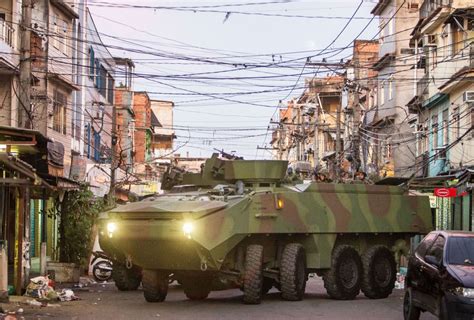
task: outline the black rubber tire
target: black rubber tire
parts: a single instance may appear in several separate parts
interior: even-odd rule
[[[168,289],[168,281],[169,283],[168,275],[159,272],[155,270],[143,270],[143,277],[142,282],[145,300],[148,302],[160,302],[164,301],[167,295]]]
[[[136,267],[132,267],[132,269],[128,269],[123,265],[115,263],[114,265],[113,263],[112,278],[115,282],[115,286],[121,291],[130,291],[137,290],[140,285],[141,281],[141,273]]]
[[[105,272],[107,273],[103,273],[100,269],[101,265],[102,266],[109,268],[113,270],[113,266],[112,266],[111,262],[104,260],[97,263],[93,266],[92,274],[95,281],[99,282],[108,281],[112,278],[112,272],[110,271]]]
[[[244,266],[243,285],[243,302],[246,304],[261,304],[263,281],[263,246],[259,245],[250,245],[247,247]]]
[[[393,254],[386,246],[380,245],[369,248],[362,256],[363,272],[363,276],[361,285],[361,289],[365,296],[372,299],[380,299],[387,298],[392,292],[395,286],[396,276],[396,262]]]
[[[334,299],[343,300],[352,300],[359,294],[362,277],[362,264],[361,259],[357,251],[351,245],[340,245],[334,249],[332,254],[331,267],[323,276],[324,286],[329,296]]]
[[[184,292],[187,298],[191,300],[203,300],[207,298],[211,291],[205,288],[184,288]]]
[[[407,288],[405,292],[403,303],[403,312],[404,320],[418,320],[420,317],[421,312],[419,308],[414,305],[412,301],[412,290],[411,288]]]
[[[283,300],[296,301],[302,300],[305,292],[307,278],[306,269],[306,255],[303,246],[298,243],[291,243],[286,245],[282,253],[280,264],[280,274],[281,296]]]
[[[211,291],[210,283],[212,282],[212,279],[207,277],[191,277],[183,280],[182,284],[184,292],[188,299],[193,300],[201,300],[206,299]]]

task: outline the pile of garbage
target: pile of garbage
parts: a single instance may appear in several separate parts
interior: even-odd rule
[[[29,285],[27,286],[25,296],[31,297],[36,299],[39,301],[71,301],[79,299],[72,290],[68,289],[63,289],[60,291],[56,291],[54,288],[54,282],[47,276],[39,276],[31,279]]]

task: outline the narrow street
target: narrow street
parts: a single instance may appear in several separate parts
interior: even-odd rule
[[[105,320],[132,319],[276,319],[362,319],[366,320],[373,319],[403,319],[402,306],[403,290],[396,290],[389,298],[380,300],[370,300],[361,295],[355,301],[340,301],[329,299],[319,278],[312,278],[308,283],[305,298],[302,302],[281,301],[278,290],[272,289],[260,305],[242,305],[241,300],[241,292],[237,290],[230,290],[211,293],[208,299],[201,301],[191,301],[186,299],[179,285],[171,284],[167,299],[164,303],[151,304],[144,301],[142,291],[122,292],[118,291],[112,283],[102,284],[97,284],[75,291],[76,295],[82,300],[60,303],[60,307],[41,307],[23,306],[25,319],[101,319]],[[428,314],[423,314],[421,319],[426,320],[436,318]]]

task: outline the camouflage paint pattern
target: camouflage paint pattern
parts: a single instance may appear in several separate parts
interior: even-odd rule
[[[168,194],[152,199],[119,207],[109,212],[101,229],[101,243],[107,248],[131,258],[134,263],[146,269],[157,269],[175,271],[199,271],[204,267],[210,270],[239,270],[239,254],[248,243],[260,243],[264,245],[266,267],[278,267],[278,250],[287,242],[300,242],[305,246],[308,269],[325,269],[330,267],[332,249],[336,243],[353,244],[361,253],[371,244],[385,244],[397,252],[407,252],[410,236],[428,233],[431,229],[431,213],[428,198],[408,195],[399,187],[378,185],[318,183],[292,186],[280,184],[284,177],[287,163],[283,161],[252,161],[238,160],[230,161],[210,158],[203,169],[201,183],[210,186],[224,182],[230,184],[240,180],[245,183],[247,191],[241,195],[217,195],[208,193],[209,189],[203,191],[180,194]],[[105,224],[111,221],[117,224],[117,229],[110,238],[107,234]],[[192,223],[193,229],[190,234],[185,234],[182,227],[186,223]]]

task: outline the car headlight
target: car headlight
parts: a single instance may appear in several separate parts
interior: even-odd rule
[[[109,237],[112,237],[114,233],[117,229],[117,224],[114,222],[109,222],[107,225],[107,230]]]
[[[182,229],[185,236],[190,239],[193,231],[194,231],[194,224],[191,222],[185,222],[183,225]]]
[[[462,296],[468,298],[474,298],[474,288],[467,288],[459,287],[454,289],[454,293],[458,295],[458,296]]]

